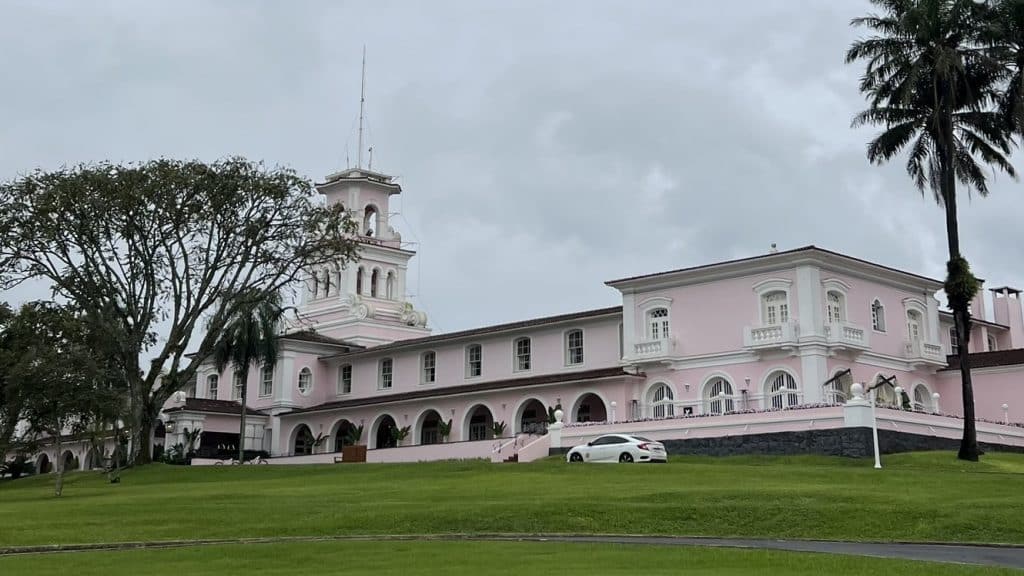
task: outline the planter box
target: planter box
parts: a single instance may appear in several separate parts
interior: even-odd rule
[[[367,447],[364,445],[346,445],[342,447],[342,460],[344,463],[359,462],[366,462]]]

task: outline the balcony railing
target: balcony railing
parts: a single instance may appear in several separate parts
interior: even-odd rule
[[[793,346],[797,344],[799,335],[799,327],[795,322],[764,326],[744,327],[744,347],[757,349]]]
[[[918,340],[904,341],[905,358],[912,360],[922,360],[944,364],[946,363],[946,356],[943,352],[941,345]]]
[[[838,322],[825,324],[824,330],[828,343],[834,345],[841,345],[855,348],[870,349],[869,332],[857,325],[845,322]]]
[[[646,358],[654,358],[667,356],[672,349],[672,343],[671,339],[659,339],[655,340],[647,340],[634,343],[634,357],[643,359]]]

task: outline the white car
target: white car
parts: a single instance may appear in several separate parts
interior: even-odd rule
[[[623,463],[646,462],[667,462],[667,454],[662,443],[637,436],[622,434],[610,434],[601,436],[586,444],[574,447],[566,454],[567,462],[573,463],[580,462],[618,462]]]

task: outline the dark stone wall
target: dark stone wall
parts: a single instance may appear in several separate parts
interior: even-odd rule
[[[873,458],[872,432],[869,427],[858,427],[727,436],[708,438],[661,440],[670,455],[734,456],[739,455],[783,455],[812,454],[858,458]],[[943,450],[958,450],[960,440],[886,430],[878,430],[880,451],[884,454],[918,451]],[[981,450],[1024,453],[1024,448],[1015,446],[980,443]],[[572,447],[551,448],[550,455],[564,454]]]

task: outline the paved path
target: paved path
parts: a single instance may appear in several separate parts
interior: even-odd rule
[[[986,565],[1024,569],[1024,546],[849,542],[796,540],[740,539],[685,537],[590,535],[446,535],[281,537],[106,543],[71,545],[33,546],[0,548],[0,556],[13,555],[166,548],[217,545],[328,541],[506,541],[625,544],[635,545],[725,547],[839,554],[951,563]]]

